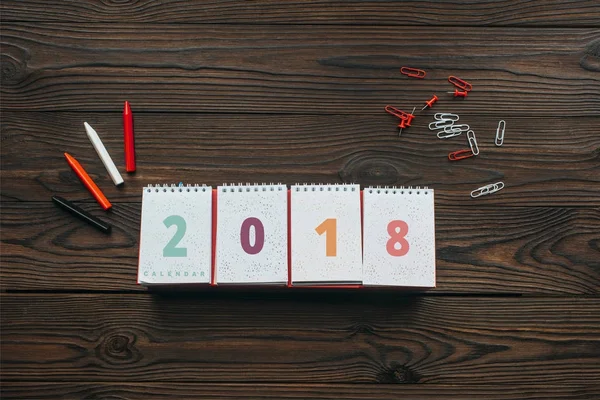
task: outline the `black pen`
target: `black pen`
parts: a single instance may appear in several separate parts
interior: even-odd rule
[[[104,233],[109,234],[111,231],[111,226],[95,217],[90,214],[74,204],[61,197],[57,196],[53,196],[52,201],[60,207],[79,218],[85,221],[96,228]]]

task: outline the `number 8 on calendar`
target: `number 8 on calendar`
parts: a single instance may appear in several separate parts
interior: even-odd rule
[[[363,222],[364,226],[363,263],[363,284],[377,286],[435,287],[435,254],[434,189],[420,188],[366,188],[363,193]]]

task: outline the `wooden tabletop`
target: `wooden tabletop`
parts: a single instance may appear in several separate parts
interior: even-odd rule
[[[596,0],[492,1],[255,1],[82,1],[3,0],[0,4],[1,36],[1,319],[2,399],[164,398],[383,399],[577,399],[600,398],[600,3]],[[363,185],[428,186],[436,189],[437,289],[426,292],[290,291],[250,290],[152,294],[136,283],[142,186],[180,181],[216,185],[226,182],[355,182]],[[116,189],[84,133],[84,120],[98,131],[123,172],[122,106],[128,99],[135,115],[138,170]],[[427,128],[434,112],[455,112],[476,131],[482,154],[459,162],[449,162],[446,154],[467,144],[461,139],[437,140]],[[67,166],[62,152],[76,155],[115,206],[105,214]],[[114,226],[109,237],[54,207],[51,195],[65,196]],[[382,110],[386,104],[417,111],[434,92],[441,98],[432,109],[417,113],[412,125],[398,137],[396,120]],[[473,89],[466,99],[452,98],[449,74],[471,81]],[[507,185],[501,192],[474,200],[469,191],[497,180]],[[411,79],[398,72],[403,65],[427,70],[426,80]],[[506,120],[505,146],[493,145],[498,120]]]

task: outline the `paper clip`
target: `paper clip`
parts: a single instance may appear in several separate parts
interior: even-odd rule
[[[437,137],[441,139],[446,139],[461,135],[463,133],[462,132],[459,127],[458,129],[450,130],[448,131],[444,130],[437,133]]]
[[[453,76],[449,76],[448,81],[458,88],[464,90],[462,91],[470,92],[472,89],[472,85],[469,83],[457,77]]]
[[[472,198],[476,198],[482,196],[494,193],[504,188],[504,183],[500,181],[496,183],[487,185],[484,186],[472,191],[470,195],[471,195]]]
[[[457,114],[447,113],[437,113],[434,115],[434,119],[439,121],[446,120],[458,121],[459,120],[459,116]]]
[[[450,127],[454,125],[454,121],[452,120],[436,120],[438,121],[434,121],[429,124],[429,129],[433,131],[434,130],[443,129],[447,127]]]
[[[400,128],[399,135],[400,136],[404,128],[409,128],[414,118],[414,113],[416,106],[410,114],[389,105],[384,107],[384,110],[390,114],[395,116],[401,120],[399,124],[398,123],[398,128]]]
[[[472,157],[474,156],[473,152],[469,149],[462,149],[448,154],[448,159],[451,161],[455,161],[463,159]]]
[[[387,104],[384,108],[384,110],[388,113],[397,117],[401,119],[404,119],[404,115],[408,114],[407,113],[392,106],[388,105]]]
[[[454,125],[446,126],[443,128],[444,132],[449,133],[457,129],[462,132],[466,132],[470,130],[470,126],[466,124],[456,124]]]
[[[408,67],[401,67],[400,72],[405,75],[411,77],[415,78],[422,79],[426,76],[426,72],[422,70],[414,68]]]
[[[502,146],[504,137],[505,129],[505,121],[501,120],[498,125],[496,133],[495,142],[496,146]]]
[[[471,150],[475,156],[479,154],[479,150],[474,131],[470,130],[467,133],[467,137]]]
[[[383,108],[386,112],[399,118],[402,120],[406,120],[410,123],[414,117],[414,115],[398,109],[395,107],[388,105]]]

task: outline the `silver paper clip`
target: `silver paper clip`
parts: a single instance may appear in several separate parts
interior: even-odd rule
[[[465,124],[457,124],[453,125],[446,127],[443,128],[446,133],[450,133],[450,132],[455,130],[456,129],[460,130],[461,132],[465,132],[469,131],[470,127],[469,125]]]
[[[434,115],[434,119],[439,121],[446,120],[457,121],[459,120],[459,116],[457,114],[447,113],[437,113]]]
[[[494,193],[504,188],[504,183],[500,181],[496,183],[483,186],[477,189],[472,191],[470,195],[471,195],[472,198],[476,198],[482,196]]]
[[[447,132],[445,128],[444,130],[437,133],[437,137],[440,139],[446,139],[454,137],[462,134],[462,132],[460,128],[456,128],[456,129],[448,131]]]
[[[495,142],[496,146],[502,146],[504,138],[505,128],[505,124],[506,124],[504,120],[500,120],[502,121],[499,121],[496,133]]]
[[[429,129],[433,131],[434,130],[443,129],[447,127],[451,127],[454,123],[454,121],[450,120],[438,120],[431,122],[429,125]]]
[[[467,137],[471,150],[475,156],[479,154],[479,150],[474,131],[470,130],[467,133]]]

